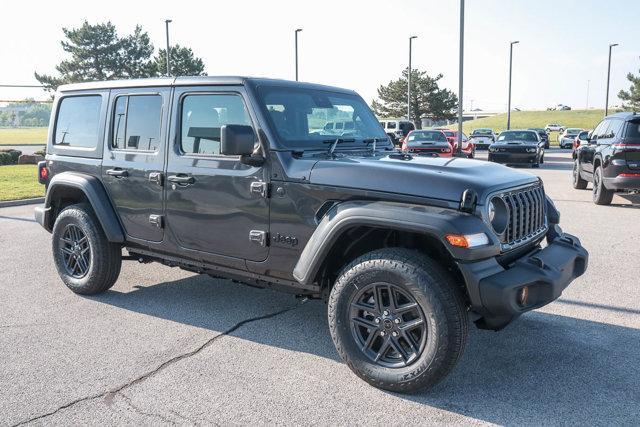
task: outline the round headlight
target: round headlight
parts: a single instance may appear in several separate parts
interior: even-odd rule
[[[493,221],[495,217],[495,205],[493,201],[493,200],[489,202],[488,211],[488,218],[490,222],[494,222]]]
[[[487,217],[490,223],[493,230],[497,235],[501,235],[505,232],[507,227],[509,223],[509,212],[507,207],[503,199],[497,196],[492,198],[489,202],[488,206]]]

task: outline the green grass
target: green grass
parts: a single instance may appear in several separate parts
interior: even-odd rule
[[[595,110],[546,111],[516,111],[511,113],[511,129],[518,129],[534,127],[543,128],[549,123],[558,123],[566,127],[571,127],[587,129],[593,129],[604,116],[604,110]],[[474,128],[492,128],[496,133],[506,129],[507,113],[495,116],[467,121],[463,122],[463,131],[468,135]],[[448,127],[453,129],[457,129],[457,124],[453,124]],[[553,136],[550,141],[556,141]]]
[[[37,165],[10,165],[8,166],[0,166],[0,201],[13,200],[41,197],[44,195],[45,186],[38,183],[37,172]]]
[[[38,127],[34,128],[0,128],[0,145],[19,145],[23,144],[30,145],[46,145],[47,134],[48,128],[44,127]]]

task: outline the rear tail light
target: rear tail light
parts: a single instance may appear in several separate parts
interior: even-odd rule
[[[617,176],[619,177],[640,177],[640,173],[622,173]]]
[[[47,163],[46,161],[42,161],[38,163],[38,180],[40,184],[44,184],[48,183],[50,175],[49,171],[47,167]]]

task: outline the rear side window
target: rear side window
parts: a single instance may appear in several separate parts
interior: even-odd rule
[[[632,121],[627,123],[626,130],[626,135],[624,135],[628,138],[640,138],[640,121]]]
[[[94,148],[98,145],[100,118],[102,99],[100,95],[93,95],[89,96],[75,96],[63,98],[59,104],[55,128],[54,145],[63,146],[83,148]]]
[[[252,125],[250,117],[240,96],[233,94],[199,94],[185,96],[182,101],[181,130],[181,149],[184,154],[220,155],[220,132],[221,126],[229,124],[244,125]]]
[[[622,120],[617,120],[615,119],[611,121],[611,125],[608,130],[608,138],[619,137],[621,136],[622,131],[624,123]]]
[[[387,124],[387,128],[390,129],[395,129],[396,127],[396,123],[394,122],[388,122]]]
[[[112,148],[131,150],[142,150],[157,151],[159,147],[160,142],[162,107],[162,97],[159,95],[132,95],[117,97],[114,111],[112,135]]]

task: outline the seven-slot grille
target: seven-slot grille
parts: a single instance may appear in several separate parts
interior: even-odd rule
[[[509,224],[506,231],[503,244],[507,247],[515,246],[530,240],[539,235],[546,229],[546,214],[545,209],[546,201],[543,187],[540,185],[539,185],[516,190],[506,193],[501,196],[509,210]]]

